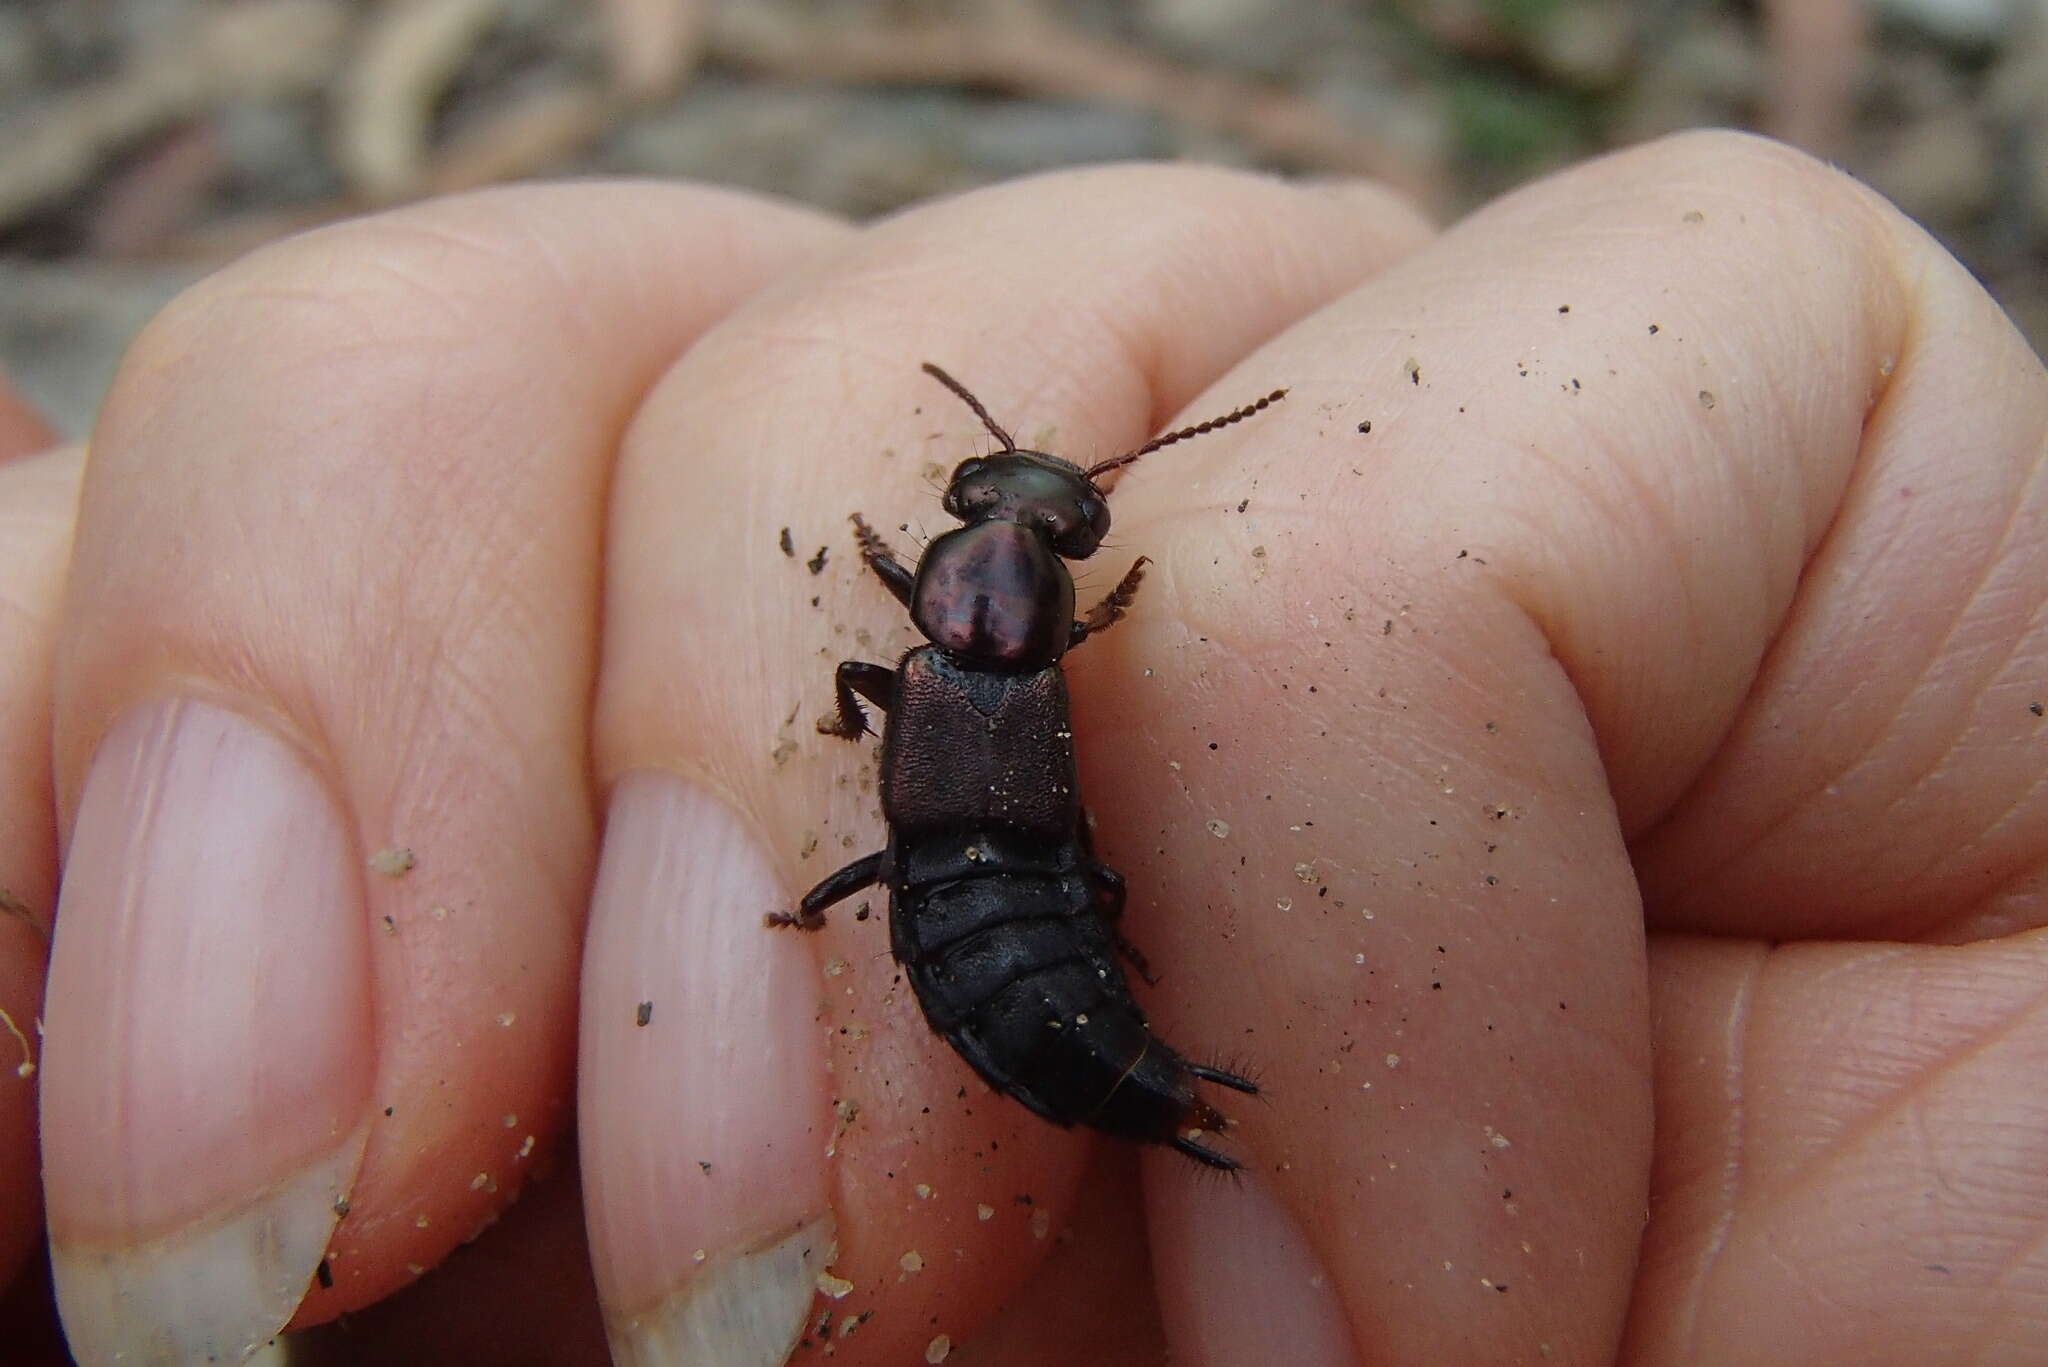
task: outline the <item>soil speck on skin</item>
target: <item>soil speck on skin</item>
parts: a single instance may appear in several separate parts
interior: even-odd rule
[[[380,875],[394,878],[402,876],[416,866],[417,860],[415,853],[409,847],[393,846],[375,852],[368,861],[371,871]]]
[[[794,558],[796,553],[791,529],[786,526],[781,529],[778,542],[780,550],[786,557]]]

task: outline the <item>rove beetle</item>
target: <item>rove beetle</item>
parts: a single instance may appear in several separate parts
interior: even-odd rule
[[[921,368],[967,404],[1002,448],[959,464],[942,499],[945,511],[965,524],[932,540],[913,571],[856,512],[852,517],[863,558],[929,641],[908,651],[896,666],[844,661],[835,671],[836,714],[818,722],[820,732],[856,741],[870,730],[856,693],[885,714],[879,787],[889,844],[828,876],[802,897],[798,911],[769,914],[768,925],[818,929],[826,908],[878,882],[891,891],[891,952],[908,974],[929,1024],[991,1085],[1057,1125],[1085,1124],[1123,1138],[1166,1144],[1212,1168],[1235,1171],[1239,1161],[1198,1141],[1229,1122],[1193,1089],[1197,1079],[1255,1095],[1256,1083],[1229,1071],[1188,1061],[1152,1033],[1116,958],[1120,952],[1150,981],[1143,960],[1116,928],[1126,898],[1123,878],[1094,856],[1078,789],[1062,654],[1120,619],[1136,594],[1147,559],[1140,557],[1108,596],[1077,621],[1068,562],[1096,552],[1111,524],[1100,477],[1162,447],[1247,418],[1283,397],[1283,389],[1216,419],[1166,434],[1087,470],[1051,454],[1021,449],[967,389],[936,365]]]

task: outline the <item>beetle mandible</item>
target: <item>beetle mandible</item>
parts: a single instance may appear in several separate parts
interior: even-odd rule
[[[1061,1127],[1082,1124],[1128,1139],[1165,1144],[1215,1169],[1236,1170],[1240,1161],[1200,1141],[1229,1122],[1193,1089],[1198,1080],[1256,1095],[1251,1079],[1186,1059],[1151,1032],[1117,959],[1119,952],[1150,980],[1143,959],[1116,928],[1126,899],[1124,879],[1094,856],[1078,789],[1062,655],[1124,616],[1148,562],[1142,555],[1108,595],[1077,620],[1069,562],[1095,553],[1111,525],[1101,477],[1163,447],[1244,419],[1284,397],[1284,388],[1219,418],[1171,432],[1086,470],[1058,456],[1022,449],[963,385],[933,363],[921,368],[970,407],[1002,449],[958,464],[943,497],[943,509],[964,524],[931,541],[913,571],[857,513],[851,515],[864,561],[905,608],[928,643],[907,651],[896,667],[846,660],[835,669],[836,713],[818,722],[819,731],[856,741],[870,730],[856,694],[885,714],[879,789],[889,843],[821,880],[795,911],[769,914],[768,925],[818,929],[826,908],[878,882],[891,892],[891,952],[909,977],[928,1022],[990,1085]]]

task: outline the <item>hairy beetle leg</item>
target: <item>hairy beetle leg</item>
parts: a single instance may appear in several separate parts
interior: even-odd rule
[[[1133,601],[1144,575],[1144,567],[1150,562],[1149,557],[1140,556],[1115,587],[1081,619],[1073,622],[1068,649],[1078,645],[1092,634],[1101,632],[1123,617]]]
[[[794,928],[809,931],[821,929],[826,922],[825,909],[880,881],[886,852],[878,851],[842,867],[821,881],[802,897],[797,912],[774,912],[764,915],[764,924],[770,928]]]
[[[855,699],[856,692],[885,714],[894,707],[897,689],[897,671],[887,666],[861,661],[843,661],[835,670],[836,716],[820,718],[815,727],[820,733],[855,741],[872,730]]]
[[[915,572],[900,562],[887,542],[867,524],[862,514],[857,512],[850,515],[864,560],[897,600],[907,609],[911,607],[915,580]]]

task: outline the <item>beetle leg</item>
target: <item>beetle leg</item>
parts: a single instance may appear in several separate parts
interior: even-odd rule
[[[1144,954],[1113,925],[1110,929],[1111,938],[1119,953],[1130,965],[1132,969],[1148,987],[1157,987],[1160,980],[1149,968],[1149,963]]]
[[[1119,953],[1148,986],[1157,986],[1158,980],[1151,971],[1146,957],[1121,932],[1119,925],[1125,906],[1127,891],[1125,880],[1117,871],[1094,859],[1091,852],[1082,872],[1093,896],[1096,912],[1109,932],[1112,941]]]
[[[886,851],[876,851],[841,868],[825,878],[804,895],[796,912],[772,912],[764,916],[764,923],[771,928],[793,927],[804,930],[817,930],[824,926],[826,908],[880,881]]]
[[[819,719],[815,727],[820,733],[854,741],[873,730],[855,699],[856,692],[886,715],[894,705],[897,686],[897,671],[887,666],[861,661],[843,661],[835,670],[836,715]]]
[[[1078,645],[1092,634],[1099,633],[1123,617],[1134,598],[1143,576],[1144,567],[1149,563],[1149,557],[1140,556],[1116,586],[1081,619],[1072,624],[1068,649]]]
[[[863,559],[900,603],[907,609],[911,606],[916,572],[901,563],[887,542],[868,525],[861,514],[855,512],[851,517],[859,542]]]

